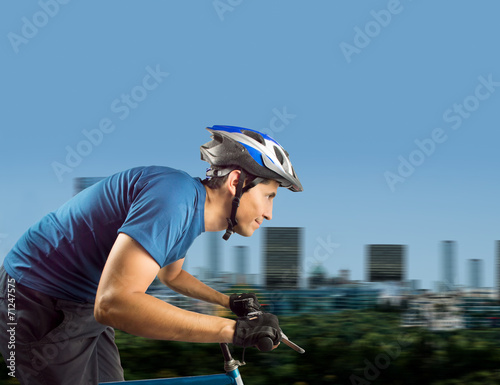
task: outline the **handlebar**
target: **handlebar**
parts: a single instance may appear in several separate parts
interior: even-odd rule
[[[272,350],[274,346],[272,339],[269,337],[264,337],[259,340],[257,346],[258,349],[263,352],[268,352]]]
[[[219,343],[223,354],[224,360],[224,368],[227,374],[234,371],[239,374],[237,370],[239,366],[245,365],[244,358],[242,362],[234,359],[231,354],[227,343]],[[262,337],[258,342],[257,347],[260,351],[265,352],[271,351],[274,346],[273,340],[269,337]],[[306,351],[297,345],[289,340],[287,336],[281,331],[282,341],[288,346],[300,353],[304,353]]]
[[[234,301],[241,303],[240,305],[243,309],[248,311],[253,310],[247,313],[246,317],[258,316],[263,314],[263,312],[257,302],[257,308],[260,308],[257,311],[254,305],[254,299],[250,297],[236,300]],[[261,337],[256,346],[260,351],[264,352],[268,352],[273,350],[274,345],[273,340],[269,337]],[[302,354],[306,351],[299,346],[289,340],[287,336],[280,329],[281,339],[287,346]]]

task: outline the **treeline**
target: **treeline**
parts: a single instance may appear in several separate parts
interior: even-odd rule
[[[314,315],[291,317],[280,317],[281,326],[287,335],[306,350],[305,354],[298,354],[283,344],[272,353],[262,353],[254,349],[247,349],[245,353],[246,366],[240,368],[245,384],[252,385],[286,384],[297,385],[330,384],[383,385],[487,385],[500,384],[500,329],[466,330],[438,333],[420,329],[409,329],[400,327],[400,314],[375,311],[347,311],[333,315]],[[222,373],[223,361],[218,344],[194,344],[148,340],[117,331],[116,338],[127,380]],[[1,362],[0,384],[17,384],[9,379],[4,362]],[[241,359],[243,350],[236,347],[233,351],[235,358]]]

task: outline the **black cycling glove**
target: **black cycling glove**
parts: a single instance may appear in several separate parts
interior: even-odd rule
[[[281,340],[281,330],[279,326],[278,318],[274,315],[270,313],[261,313],[247,317],[238,317],[236,324],[236,330],[233,339],[233,344],[242,347],[258,346],[260,340],[266,337],[270,338],[273,342],[273,346],[278,344]]]
[[[239,317],[245,316],[251,313],[260,312],[262,311],[261,307],[254,293],[245,293],[241,294],[232,294],[230,297],[230,307],[231,311]]]

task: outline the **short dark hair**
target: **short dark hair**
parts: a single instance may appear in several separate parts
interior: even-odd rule
[[[202,181],[203,185],[204,185],[211,189],[216,190],[221,188],[227,181],[228,177],[230,173],[220,177],[216,177],[206,178],[206,179]],[[246,174],[245,183],[247,184],[253,181],[253,180],[257,178],[257,177],[253,175],[248,173],[245,170]],[[269,179],[264,179],[258,183],[269,184],[271,180]],[[238,167],[235,167],[231,172],[235,170],[239,170],[242,171],[242,168]]]

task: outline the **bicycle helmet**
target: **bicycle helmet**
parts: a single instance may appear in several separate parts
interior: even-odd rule
[[[241,195],[265,179],[275,180],[282,186],[296,192],[304,191],[290,161],[288,152],[276,141],[267,135],[255,130],[240,127],[215,125],[206,129],[212,134],[212,140],[200,147],[201,159],[206,161],[211,165],[207,172],[207,177],[218,177],[226,175],[238,167],[242,170],[236,194],[233,200],[233,209],[231,213],[231,218],[228,218],[228,228],[223,238],[227,240],[233,232],[233,228],[237,223],[235,216]],[[246,177],[246,172],[256,177],[252,182],[243,188],[243,184]]]

